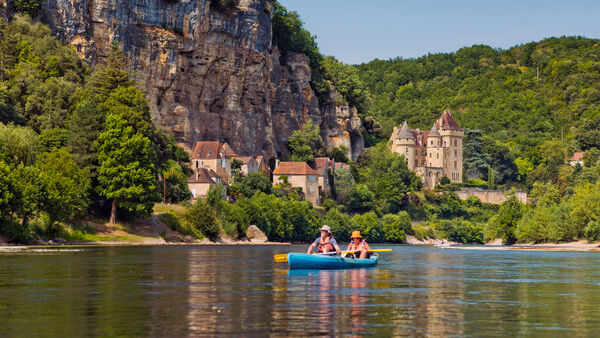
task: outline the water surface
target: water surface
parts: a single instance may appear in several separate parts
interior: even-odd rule
[[[409,246],[391,246],[394,252],[382,253],[378,268],[335,271],[289,271],[286,265],[273,262],[273,254],[305,250],[306,246],[154,246],[150,247],[93,247],[78,249],[47,249],[0,253],[0,336],[100,336],[271,335],[275,336],[349,334],[382,335],[416,335],[503,336],[526,335],[561,336],[566,335],[593,336],[600,328],[600,253],[459,250]]]

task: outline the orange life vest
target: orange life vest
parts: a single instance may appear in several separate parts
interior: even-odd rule
[[[326,239],[328,241],[324,242],[323,239],[323,237],[322,236],[318,246],[318,250],[319,252],[323,252],[323,249],[326,247],[329,253],[330,252],[335,250],[335,249],[331,243],[330,245],[330,238],[332,238],[331,236],[327,236]]]

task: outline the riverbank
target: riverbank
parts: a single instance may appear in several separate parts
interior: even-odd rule
[[[128,223],[108,224],[93,220],[82,221],[86,228],[86,232],[71,232],[67,236],[46,240],[39,237],[25,244],[21,243],[10,243],[8,238],[0,234],[0,248],[7,248],[51,246],[132,246],[157,245],[287,245],[291,243],[270,242],[265,234],[257,227],[253,225],[246,230],[246,238],[240,239],[229,238],[224,232],[219,239],[212,241],[207,238],[199,239],[181,233],[172,229],[160,219],[159,215],[155,215],[146,219],[141,219]]]
[[[495,244],[498,242],[492,242],[492,244],[486,243],[486,245],[470,246],[451,246],[447,248],[453,249],[474,250],[483,250],[487,251],[494,250],[509,250],[532,251],[551,251],[590,252],[600,252],[600,243],[591,243],[586,240],[578,241],[562,243],[521,244],[507,245]]]

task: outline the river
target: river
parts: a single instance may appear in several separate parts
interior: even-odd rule
[[[143,246],[137,247],[93,247],[56,249],[52,247],[0,253],[0,336],[145,336],[266,335],[279,336],[302,335],[362,335],[399,336],[403,335],[464,336],[566,335],[594,336],[600,329],[600,253],[572,252],[555,252],[462,250],[417,246],[384,246],[393,248],[392,253],[382,253],[378,268],[340,271],[289,271],[286,265],[272,261],[273,254],[305,250],[306,246]]]

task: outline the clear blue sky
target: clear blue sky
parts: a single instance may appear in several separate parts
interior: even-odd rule
[[[486,44],[494,47],[505,48],[553,36],[578,35],[593,38],[600,38],[600,0],[557,1],[553,0],[507,0],[503,1],[485,0],[423,0],[419,1],[389,0],[278,0],[288,9],[299,13],[309,31],[316,36],[321,53],[331,55],[344,62],[352,64],[367,62],[375,58],[384,59],[395,57],[417,57],[428,53],[457,51],[460,47],[476,44]]]

